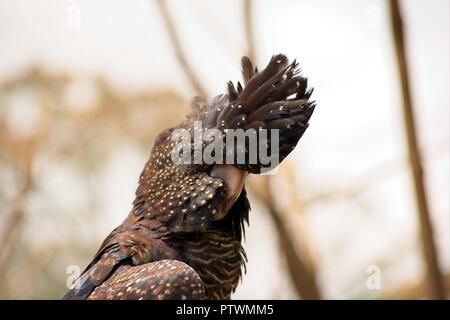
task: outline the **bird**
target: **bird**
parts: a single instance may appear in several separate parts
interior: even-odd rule
[[[274,54],[266,67],[259,72],[248,56],[241,57],[242,84],[228,81],[225,93],[217,96],[209,101],[200,97],[193,98],[190,103],[190,111],[181,123],[160,133],[155,142],[140,177],[131,211],[124,221],[107,236],[92,260],[62,299],[93,300],[158,300],[173,299],[177,300],[230,299],[246,270],[247,257],[242,244],[249,218],[250,205],[245,186],[245,182],[249,174],[261,174],[268,165],[257,157],[256,161],[250,161],[250,146],[224,145],[223,155],[229,154],[230,150],[244,152],[244,161],[226,162],[219,154],[216,162],[177,163],[172,156],[178,142],[173,137],[175,132],[182,130],[195,135],[194,123],[201,124],[203,129],[213,129],[220,133],[218,142],[231,130],[276,130],[278,134],[278,165],[291,153],[306,130],[316,105],[310,98],[313,92],[295,60],[290,62],[285,54]],[[268,140],[259,137],[256,143],[261,145]],[[207,147],[208,143],[202,142],[200,147]]]

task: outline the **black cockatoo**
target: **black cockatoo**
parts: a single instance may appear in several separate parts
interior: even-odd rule
[[[105,239],[97,253],[70,290],[65,294],[64,299],[229,299],[237,286],[246,262],[246,256],[241,243],[250,208],[245,189],[245,180],[249,172],[259,174],[268,165],[256,157],[256,161],[250,161],[251,143],[268,146],[270,139],[276,137],[278,142],[277,155],[279,163],[292,151],[305,131],[315,106],[314,101],[310,101],[312,90],[307,88],[307,79],[299,75],[298,63],[290,63],[285,55],[279,54],[272,57],[266,68],[259,73],[247,56],[241,60],[244,85],[228,82],[227,93],[216,97],[210,103],[200,98],[194,98],[191,103],[192,110],[185,120],[177,126],[166,130],[157,137],[149,158],[141,174],[132,209],[127,218]],[[201,124],[202,130],[216,129],[224,140],[230,130],[277,130],[277,135],[269,135],[264,139],[258,136],[257,140],[246,144],[223,144],[223,161],[209,162],[179,163],[173,160],[173,151],[179,143],[174,137],[174,133],[181,129],[195,135],[195,123]],[[232,151],[244,153],[244,161],[227,162],[225,158]],[[200,142],[201,151],[213,143]],[[190,149],[195,149],[194,137]]]

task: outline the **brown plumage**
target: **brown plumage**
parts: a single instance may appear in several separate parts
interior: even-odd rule
[[[228,83],[227,94],[218,96],[209,103],[199,97],[192,100],[192,111],[182,123],[161,133],[156,140],[149,159],[140,177],[139,184],[130,214],[104,241],[95,257],[71,289],[64,295],[66,299],[228,299],[237,286],[245,266],[246,256],[241,243],[250,208],[244,184],[247,173],[260,173],[265,165],[259,161],[253,164],[246,162],[239,164],[174,164],[170,155],[177,142],[170,139],[175,129],[186,128],[193,134],[193,121],[201,121],[204,128],[218,128],[223,134],[230,129],[279,129],[280,144],[279,153],[280,162],[292,151],[307,127],[309,119],[314,109],[314,102],[309,101],[312,90],[307,90],[307,80],[299,75],[297,62],[289,63],[285,55],[275,55],[264,70],[258,72],[247,57],[242,58],[242,71],[245,86]],[[248,148],[243,151],[248,154]]]

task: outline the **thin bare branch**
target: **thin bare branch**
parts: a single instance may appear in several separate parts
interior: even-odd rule
[[[256,177],[263,187],[259,188],[254,184],[250,185],[251,189],[259,199],[267,208],[274,222],[279,238],[280,245],[282,252],[286,259],[289,273],[292,279],[297,292],[304,299],[316,300],[322,298],[318,287],[312,262],[312,258],[308,247],[306,241],[301,243],[301,255],[296,248],[296,242],[297,238],[291,235],[283,218],[283,214],[279,210],[273,197],[270,186],[272,179],[267,176]],[[254,32],[252,24],[252,20],[253,4],[252,0],[243,0],[243,12],[245,31],[247,46],[247,55],[252,61],[256,62],[257,58],[255,49]],[[291,198],[291,203],[298,207],[298,197]],[[283,166],[288,167],[289,165],[286,160]]]
[[[312,300],[317,300],[322,298],[317,283],[314,269],[310,267],[310,264],[305,261],[305,257],[298,252],[292,236],[286,226],[286,221],[282,218],[283,214],[279,210],[272,195],[271,188],[270,189],[271,179],[267,176],[258,176],[258,186],[255,182],[251,184],[253,194],[257,197],[260,202],[264,204],[273,219],[278,235],[281,249],[286,259],[288,270],[293,282],[295,288],[297,292],[303,299]]]
[[[347,182],[339,186],[335,186],[329,190],[323,190],[303,200],[302,206],[307,207],[325,201],[333,201],[339,199],[344,199],[353,200],[371,188],[375,187],[390,177],[402,173],[406,169],[404,165],[407,161],[407,156],[402,154],[385,160],[366,170],[366,171]],[[426,161],[434,161],[443,156],[448,156],[447,150],[442,146],[448,146],[449,142],[448,137],[439,141],[433,142],[429,142],[421,148],[427,155]]]
[[[253,21],[252,16],[253,8],[253,4],[252,0],[243,0],[243,10],[244,16],[245,32],[247,47],[247,55],[251,60],[255,62],[256,57],[255,52],[255,45],[253,27]]]
[[[410,92],[410,87],[406,56],[405,42],[403,28],[403,22],[398,2],[397,0],[390,0],[390,16],[394,43],[402,94],[404,123],[406,132],[411,173],[414,183],[415,197],[419,222],[420,222],[422,248],[427,270],[428,285],[430,292],[430,296],[435,299],[445,299],[445,292],[442,280],[442,274],[439,266],[436,246],[433,237],[433,230],[428,207],[426,192],[424,185],[424,175],[421,160],[421,155],[418,148],[416,128],[413,108],[413,104]]]
[[[427,279],[424,279],[412,284],[404,285],[391,291],[386,294],[381,296],[380,298],[389,300],[406,299],[423,299],[427,297],[429,292],[428,287],[428,283]],[[444,284],[446,292],[450,292],[450,273],[443,274]]]
[[[175,25],[171,17],[168,9],[166,4],[164,0],[156,0],[159,9],[164,23],[168,33],[170,41],[172,45],[176,55],[177,60],[191,84],[194,90],[201,96],[206,98],[206,91],[202,85],[194,70],[188,62],[185,54],[182,47],[178,34],[176,30]]]
[[[0,248],[2,249],[0,252],[0,278],[4,273],[4,271],[8,263],[9,257],[15,241],[14,240],[18,234],[18,230],[22,224],[25,213],[25,206],[28,195],[32,187],[32,173],[31,173],[33,153],[33,143],[29,143],[25,148],[20,169],[21,185],[10,213],[5,223],[0,236]]]

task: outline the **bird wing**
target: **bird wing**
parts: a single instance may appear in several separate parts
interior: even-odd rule
[[[224,183],[220,178],[212,177],[206,172],[197,168],[186,168],[182,169],[174,166],[171,161],[166,161],[166,156],[162,157],[162,151],[167,156],[167,149],[173,147],[166,130],[158,137],[150,157],[142,173],[132,211],[122,224],[114,230],[110,234],[104,241],[93,259],[71,289],[67,292],[63,299],[86,299],[92,291],[114,273],[117,267],[124,264],[133,265],[138,265],[163,259],[175,259],[179,256],[175,249],[168,246],[165,240],[170,239],[178,234],[206,230],[212,220],[217,213],[226,192]]]
[[[121,266],[106,280],[94,289],[87,299],[96,300],[107,300],[111,299],[130,300],[159,300],[174,299],[178,300],[195,299],[195,300],[204,299],[205,295],[205,291],[203,282],[197,272],[190,266],[183,262],[176,260],[162,260],[135,266]]]

